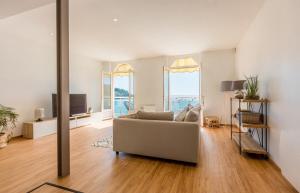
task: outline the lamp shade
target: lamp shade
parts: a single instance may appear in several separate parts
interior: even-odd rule
[[[245,80],[236,80],[238,81],[233,81],[232,88],[234,91],[237,90],[243,90],[244,88],[244,86]]]
[[[36,109],[35,110],[35,120],[42,120],[45,116],[45,112],[44,108],[38,108]]]
[[[221,84],[221,90],[222,92],[229,91],[234,91],[233,88],[233,81],[222,81]]]

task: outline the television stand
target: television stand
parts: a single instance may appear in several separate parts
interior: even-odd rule
[[[51,119],[46,119],[42,121],[36,122],[27,122],[23,124],[23,137],[31,139],[37,139],[37,138],[49,135],[54,134],[57,132],[57,118],[49,118]],[[84,114],[80,114],[74,115],[69,118],[70,120],[70,129],[72,129],[89,125],[92,121],[92,114],[88,113],[82,113]]]
[[[69,119],[72,120],[81,119],[91,117],[91,113],[81,113],[83,114],[78,114],[70,116]]]

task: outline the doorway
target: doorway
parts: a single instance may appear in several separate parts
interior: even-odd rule
[[[118,117],[123,115],[127,115],[134,110],[134,98],[132,90],[133,90],[133,77],[131,73],[125,73],[127,74],[119,75],[114,75],[113,79],[114,95],[114,103],[113,101],[114,107],[113,111],[114,113],[114,117]]]
[[[191,58],[186,58],[182,59],[176,59],[171,66],[164,68],[164,111],[172,111],[177,113],[183,110],[186,106],[191,105],[196,105],[200,103],[201,90],[200,87],[201,74],[199,65]]]
[[[127,115],[134,111],[134,75],[133,68],[128,64],[118,64],[112,73],[103,73],[103,110],[105,118],[103,119],[107,119],[115,117],[116,118],[123,115]]]

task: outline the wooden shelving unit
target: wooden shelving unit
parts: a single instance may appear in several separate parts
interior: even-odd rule
[[[267,115],[268,101],[267,99],[253,100],[242,99],[230,98],[231,126],[231,139],[235,141],[239,145],[240,153],[241,155],[244,151],[246,153],[259,154],[267,156],[268,154],[268,130],[269,128],[267,120]],[[263,122],[258,124],[244,123],[242,121],[242,104],[245,104],[246,106],[245,110],[248,110],[253,112],[257,112],[263,115]],[[238,102],[238,117],[235,117],[233,111],[233,106],[234,102]],[[257,134],[257,140],[254,139],[254,134]],[[237,124],[234,124],[234,120],[236,120]],[[238,129],[233,129],[235,125]],[[254,110],[258,107],[258,110]]]
[[[260,154],[267,155],[267,151],[258,144],[250,135],[246,133],[242,133],[242,138],[241,143],[242,145],[238,144],[240,143],[239,138],[239,134],[237,133],[233,133],[233,140],[241,147],[241,151],[243,152],[256,154]]]

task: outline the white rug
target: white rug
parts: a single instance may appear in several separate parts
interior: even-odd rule
[[[93,143],[92,146],[97,147],[107,148],[111,148],[112,150],[113,146],[113,137],[111,136],[107,136],[109,137],[105,137]]]

